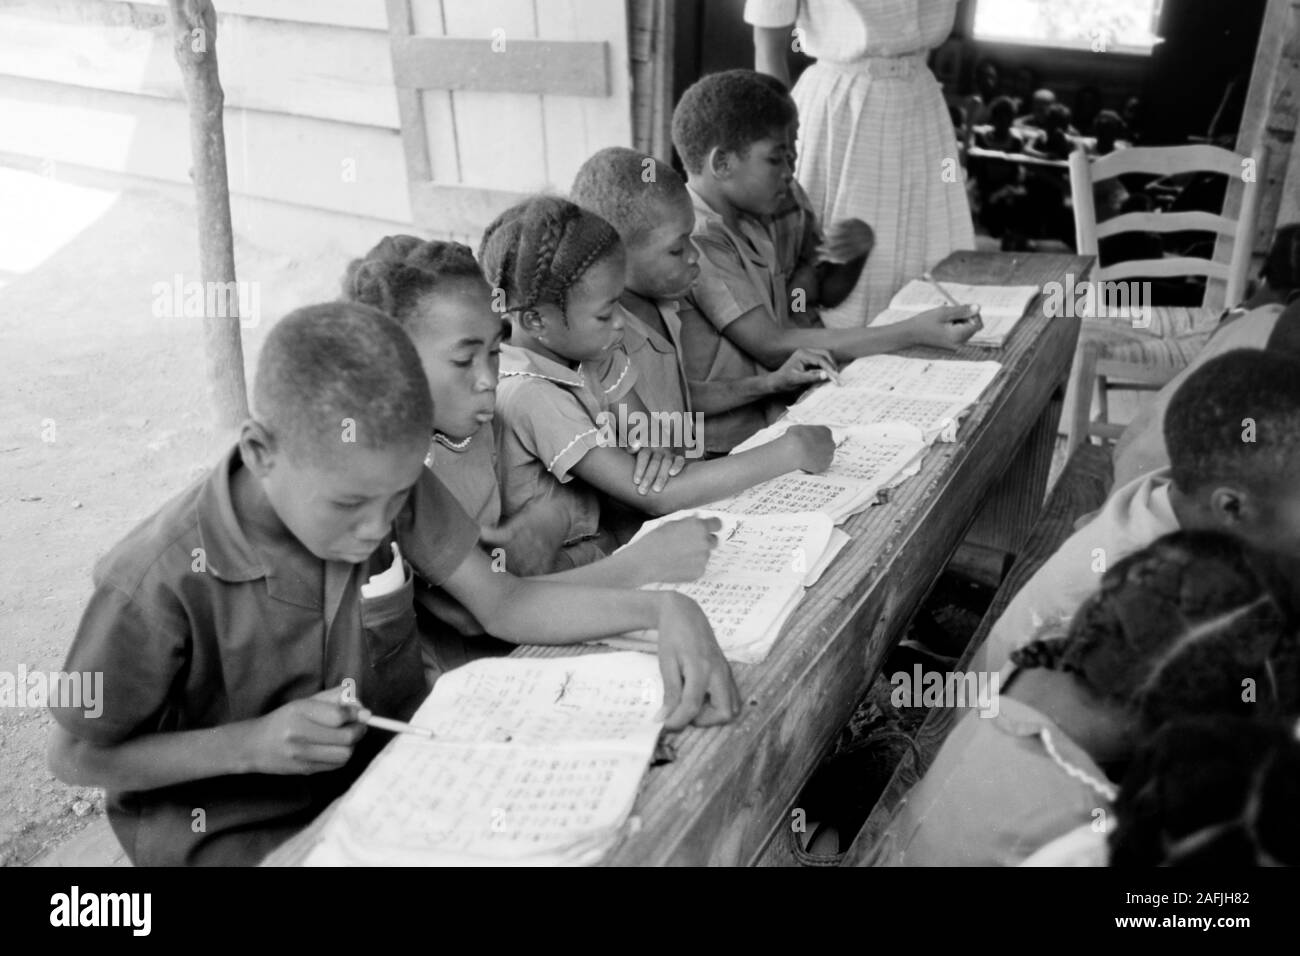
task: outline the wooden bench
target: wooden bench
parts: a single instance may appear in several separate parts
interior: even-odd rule
[[[956,671],[965,671],[986,638],[989,630],[1019,590],[1072,532],[1076,519],[1100,507],[1108,494],[1112,479],[1111,453],[1108,447],[1084,442],[1074,450],[1013,566],[996,593],[992,602],[956,667]],[[875,847],[903,797],[927,770],[961,712],[953,707],[938,707],[931,710],[918,732],[911,748],[897,765],[884,791],[842,861],[843,866],[868,865]]]

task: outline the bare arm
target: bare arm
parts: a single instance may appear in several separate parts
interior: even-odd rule
[[[791,38],[791,33],[794,23],[781,28],[754,27],[752,32],[755,54],[755,70],[772,76],[780,80],[788,87],[790,83],[790,79],[787,55]]]
[[[768,479],[802,468],[819,472],[829,466],[834,446],[827,429],[817,427],[813,433],[792,428],[775,441],[743,453],[712,460],[691,463],[660,491],[651,490],[641,495],[630,482],[634,458],[618,448],[594,448],[573,467],[573,473],[587,483],[629,506],[656,515],[699,506],[729,496]]]

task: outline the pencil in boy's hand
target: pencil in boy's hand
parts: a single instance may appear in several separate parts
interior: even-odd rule
[[[396,733],[406,733],[424,737],[428,739],[436,739],[436,735],[431,730],[408,723],[378,716],[364,712],[359,719],[368,726]]]
[[[948,292],[933,276],[928,270],[922,274],[922,279],[930,284],[937,289],[947,302],[954,307],[960,307],[961,303],[957,302]]]

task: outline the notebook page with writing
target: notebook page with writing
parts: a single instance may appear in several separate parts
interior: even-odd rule
[[[1001,347],[1040,289],[1034,286],[975,285],[943,281],[943,288],[959,303],[979,306],[984,328],[969,340],[969,344],[987,347]],[[909,282],[891,299],[889,306],[868,324],[875,326],[893,324],[910,318],[921,312],[951,305],[929,282],[918,279]]]
[[[307,865],[370,864],[551,864],[593,862],[610,846],[631,808],[662,725],[655,718],[664,696],[656,658],[641,654],[598,654],[551,659],[505,658],[475,661],[443,676],[411,721],[446,735],[432,740],[403,735],[395,739],[374,761],[340,803],[307,860]]]

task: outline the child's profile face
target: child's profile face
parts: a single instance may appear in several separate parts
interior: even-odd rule
[[[1290,569],[1300,569],[1300,483],[1289,482],[1284,486],[1276,489],[1272,495],[1259,495],[1256,508],[1250,510],[1253,518],[1240,524],[1236,529],[1238,535],[1262,551],[1279,556]],[[1296,585],[1300,590],[1300,580]]]
[[[300,461],[281,448],[270,453],[270,466],[261,479],[265,494],[281,521],[312,554],[323,560],[357,564],[366,560],[381,544],[421,472],[428,449],[427,439],[380,449],[366,447],[358,441],[345,441],[342,430],[338,449],[327,449],[317,462]]]
[[[626,286],[634,292],[648,298],[670,299],[685,296],[699,275],[698,252],[690,238],[694,225],[694,210],[688,195],[684,191],[677,201],[659,203],[652,214],[657,226],[627,245]]]
[[[472,277],[457,277],[422,297],[418,306],[418,320],[410,331],[430,386],[434,409],[434,429],[451,438],[459,440],[473,435],[493,417],[499,368],[500,347],[507,331],[501,317],[491,309],[491,291],[483,280]]]
[[[742,211],[754,216],[774,215],[789,192],[789,185],[793,175],[786,130],[781,130],[750,144],[746,152],[730,154],[730,175],[721,181],[722,190],[728,201]]]
[[[619,250],[591,266],[568,291],[565,311],[554,305],[539,306],[537,311],[542,315],[544,327],[537,337],[548,350],[570,361],[583,362],[605,356],[622,341],[624,325],[620,312],[616,307],[624,288],[626,261],[623,252]]]

